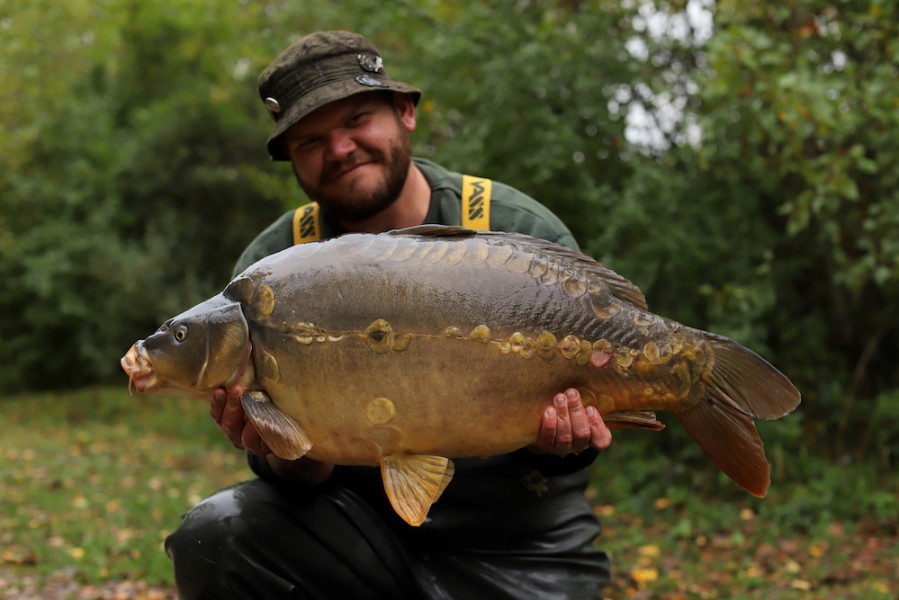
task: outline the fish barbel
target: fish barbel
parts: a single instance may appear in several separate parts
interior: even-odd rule
[[[800,394],[787,378],[762,358],[729,338],[689,327],[650,312],[638,287],[584,254],[524,235],[428,225],[380,234],[349,234],[323,242],[294,246],[251,265],[217,295],[164,323],[156,333],[132,346],[120,363],[138,391],[211,398],[214,388],[242,385],[244,410],[274,454],[286,459],[309,458],[338,464],[379,465],[392,506],[409,524],[419,525],[453,476],[452,457],[482,457],[511,452],[535,442],[548,398],[570,386],[578,389],[586,405],[595,405],[610,427],[662,428],[649,411],[670,410],[710,458],[739,485],[758,497],[767,494],[771,472],[753,419],[779,419],[799,405]]]

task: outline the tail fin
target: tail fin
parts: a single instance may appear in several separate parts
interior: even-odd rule
[[[764,452],[764,446],[754,423],[754,418],[775,419],[790,413],[800,402],[800,393],[786,377],[761,357],[731,340],[713,335],[709,341],[712,347],[714,364],[711,375],[705,383],[705,393],[695,405],[677,415],[687,431],[714,462],[739,485],[757,497],[765,497],[770,483],[770,468]]]

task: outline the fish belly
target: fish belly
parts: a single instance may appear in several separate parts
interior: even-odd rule
[[[291,360],[278,362],[291,365],[279,382],[262,382],[277,406],[300,424],[314,444],[309,457],[339,463],[374,464],[383,456],[398,453],[433,454],[444,456],[487,456],[511,451],[536,441],[542,411],[565,375],[553,370],[553,365],[539,363],[489,345],[460,339],[421,336],[412,338],[405,349],[376,354],[357,338],[318,343],[299,349]]]

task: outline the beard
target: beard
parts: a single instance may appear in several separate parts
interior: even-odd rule
[[[363,221],[377,214],[393,204],[398,198],[406,182],[411,162],[411,142],[408,137],[400,135],[393,139],[385,152],[380,150],[367,150],[361,153],[355,152],[343,161],[326,165],[317,183],[303,182],[294,165],[294,172],[300,186],[310,199],[317,201],[325,213],[341,222],[354,223]],[[359,184],[365,182],[352,182],[347,190],[331,189],[334,176],[346,168],[360,162],[366,162],[383,167],[381,179],[368,189],[364,189]]]

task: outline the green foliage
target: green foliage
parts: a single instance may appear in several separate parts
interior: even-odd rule
[[[579,239],[586,240],[597,234],[596,203],[612,189],[621,188],[632,172],[624,157],[624,123],[619,113],[608,110],[619,86],[633,80],[632,62],[619,46],[606,43],[609,38],[622,39],[630,34],[628,10],[612,4],[522,2],[514,19],[505,18],[507,2],[485,2],[466,7],[435,28],[435,36],[420,50],[434,67],[418,74],[425,92],[423,107],[427,130],[420,132],[419,149],[460,171],[478,173],[513,184],[548,205],[569,224]]]
[[[889,132],[899,126],[894,93],[886,91],[895,75],[895,14],[888,14],[878,1],[835,5],[807,0],[776,8],[748,8],[732,3],[719,3],[717,16],[718,34],[709,41],[707,74],[700,78],[703,138],[696,161],[709,186],[726,191],[739,205],[756,207],[746,220],[759,219],[759,226],[780,237],[758,260],[760,272],[777,293],[768,310],[760,315],[772,354],[803,389],[807,413],[815,422],[839,426],[836,451],[857,443],[859,426],[871,412],[853,398],[874,398],[880,390],[899,387],[894,365],[899,337],[899,315],[891,308],[899,292],[899,254],[895,250],[894,230],[899,214],[896,180],[899,164],[899,145]]]
[[[393,76],[415,82],[426,90],[417,148],[456,168],[516,182],[576,224],[585,222],[591,204],[566,201],[560,189],[589,200],[611,185],[621,185],[628,170],[617,155],[623,139],[623,123],[604,109],[614,83],[627,75],[627,56],[600,41],[609,28],[627,22],[614,4],[598,12],[581,6],[524,4],[521,20],[503,19],[505,3],[486,3],[461,12],[439,2],[385,8],[380,3],[362,0],[326,6],[288,2],[230,6],[212,13],[204,3],[185,0],[162,7],[150,2],[113,0],[100,4],[38,5],[18,11],[3,24],[15,37],[14,49],[0,67],[21,85],[0,102],[12,126],[1,140],[26,151],[6,157],[9,162],[0,181],[5,216],[0,223],[0,273],[9,284],[0,295],[0,383],[12,388],[52,388],[106,380],[118,374],[117,359],[134,339],[151,331],[157,323],[222,287],[241,248],[272,219],[300,200],[287,167],[267,163],[262,145],[269,122],[254,93],[255,74],[297,34],[316,28],[350,28],[365,32],[381,46]],[[27,41],[30,31],[58,40],[45,53]],[[609,173],[605,181],[593,181],[596,169]],[[591,62],[585,65],[581,53],[585,46]],[[531,131],[524,146],[518,132]],[[459,81],[490,82],[460,87]]]
[[[382,49],[390,75],[422,88],[415,151],[460,171],[482,174],[519,187],[551,207],[571,226],[584,249],[641,286],[655,312],[735,338],[765,356],[799,385],[804,403],[789,419],[759,425],[772,467],[773,487],[767,500],[750,499],[714,467],[676,422],[659,435],[616,431],[614,446],[596,462],[593,494],[607,515],[605,543],[628,570],[609,597],[662,594],[716,597],[785,595],[811,586],[866,598],[895,592],[895,548],[876,540],[895,540],[899,503],[895,481],[899,420],[899,237],[899,119],[895,89],[899,52],[897,6],[882,0],[789,3],[533,0],[480,2],[344,0],[328,3],[288,0],[211,4],[196,0],[0,1],[0,279],[0,383],[6,390],[62,388],[123,379],[117,361],[130,344],[177,312],[222,288],[242,247],[266,224],[301,200],[287,165],[269,163],[263,147],[270,121],[255,94],[256,74],[297,35],[320,29],[345,28],[365,33]],[[1,402],[3,421],[18,424],[0,447],[11,466],[0,479],[0,559],[50,572],[75,564],[74,577],[90,581],[122,576],[165,581],[170,567],[158,544],[189,503],[236,478],[243,469],[198,404],[164,400],[119,401],[108,391],[89,390],[68,396],[26,396]],[[691,27],[687,9],[703,3],[713,14],[712,32]],[[656,142],[641,143],[629,114],[642,114]],[[713,559],[726,581],[699,571]],[[856,551],[850,563],[837,563],[846,545]]]
[[[34,79],[49,80],[51,87],[36,87],[26,102],[6,96],[2,104],[7,110],[15,100],[27,110],[40,102],[45,109],[9,132],[24,152],[8,155],[0,186],[4,210],[0,226],[0,274],[7,283],[0,295],[0,383],[9,388],[53,388],[107,379],[118,372],[116,356],[164,319],[222,287],[241,248],[289,203],[277,194],[285,189],[266,168],[256,132],[260,125],[249,101],[240,99],[233,55],[214,46],[230,44],[218,22],[198,17],[205,9],[188,1],[177,11],[159,11],[150,4],[111,3],[96,9],[100,20],[92,22],[93,9],[75,3],[61,13],[35,5],[10,17],[8,27],[18,33],[22,55],[27,48],[21,36],[40,22],[48,29],[61,32],[59,45],[69,48],[72,54],[33,55]],[[44,22],[42,8],[53,15]]]
[[[141,0],[38,2],[0,9],[0,29],[6,41],[0,63],[0,294],[0,383],[7,389],[48,389],[122,378],[116,363],[129,344],[172,315],[221,288],[238,253],[255,233],[301,199],[287,165],[268,163],[263,144],[270,123],[255,93],[256,74],[295,36],[315,29],[344,28],[364,32],[383,50],[389,73],[423,88],[415,151],[461,171],[477,173],[516,185],[548,205],[569,223],[585,250],[641,286],[655,312],[733,337],[767,357],[798,384],[805,402],[788,426],[770,429],[782,453],[813,452],[889,468],[894,435],[899,329],[899,248],[894,234],[899,224],[897,119],[894,84],[898,54],[895,7],[885,2],[831,3],[809,0],[777,5],[722,1],[710,6],[714,29],[705,35],[686,18],[691,2],[654,2],[488,1],[462,7],[440,0],[386,4],[372,0],[319,3],[277,0],[216,6],[192,0],[160,4]],[[710,486],[717,476],[693,467],[700,458],[677,427],[664,445],[685,476]],[[640,108],[657,142],[640,143],[627,116]]]
[[[899,119],[891,83],[896,74],[895,7],[878,2],[834,4],[808,0],[781,5],[717,2],[712,36],[691,49],[678,42],[646,37],[646,63],[665,64],[673,77],[649,74],[641,101],[683,97],[684,115],[667,129],[666,146],[649,148],[621,193],[600,200],[606,223],[587,245],[589,251],[641,285],[653,309],[684,322],[732,336],[763,354],[792,378],[803,394],[804,430],[798,445],[841,459],[869,456],[883,465],[871,436],[889,427],[872,413],[899,385],[895,364],[899,351],[899,314],[891,308],[899,299],[895,234],[899,210],[895,181],[899,168],[899,146],[894,135]]]

